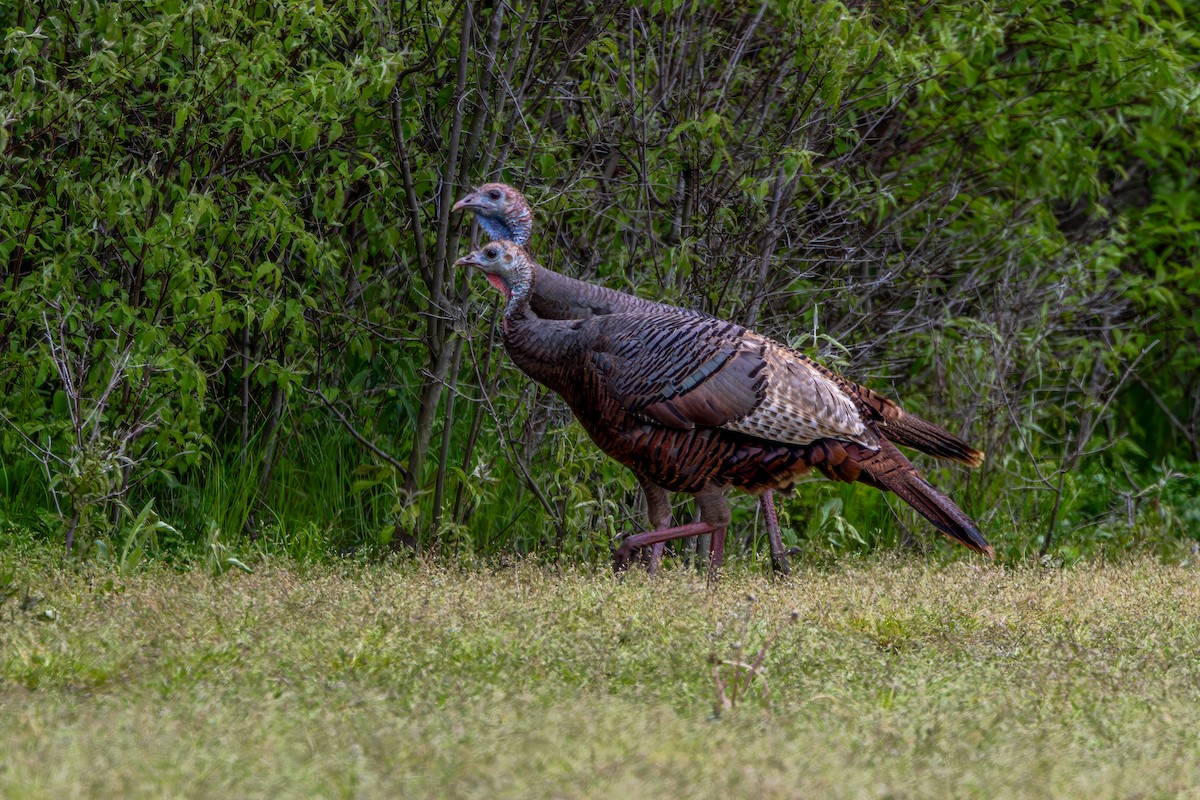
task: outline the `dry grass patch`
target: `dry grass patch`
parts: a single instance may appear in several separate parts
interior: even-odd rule
[[[0,605],[0,795],[13,797],[614,796],[926,797],[969,796],[1199,797],[1200,591],[1195,570],[1146,562],[1055,571],[890,560],[803,572],[781,585],[734,571],[715,592],[681,569],[654,580],[524,566],[492,572],[406,566],[298,568],[267,564],[254,575],[204,576],[153,571],[128,578],[17,565],[16,584],[41,603],[22,609],[17,595]],[[717,718],[712,663],[754,650],[779,631],[762,669],[770,693],[755,689]]]

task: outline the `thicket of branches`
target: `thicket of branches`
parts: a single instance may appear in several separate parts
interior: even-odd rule
[[[1200,462],[1200,189],[1197,13],[1170,2],[891,3],[457,2],[118,4],[76,1],[31,3],[7,12],[0,84],[0,514],[9,529],[79,541],[203,544],[213,551],[264,536],[300,553],[400,544],[451,551],[563,549],[594,558],[638,518],[634,481],[595,450],[562,407],[512,369],[498,344],[495,296],[450,265],[471,246],[471,229],[449,209],[468,187],[489,178],[515,183],[536,205],[535,255],[549,268],[737,320],[807,350],[989,451],[977,474],[928,467],[1005,553],[1182,546],[1200,525],[1196,464]],[[869,489],[812,482],[784,505],[789,536],[815,547],[867,548],[899,542],[918,519]]]

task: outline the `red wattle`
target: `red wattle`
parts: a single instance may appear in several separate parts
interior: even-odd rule
[[[508,285],[500,276],[493,274],[485,273],[486,277],[493,286],[503,293],[506,299],[511,299],[511,291]]]

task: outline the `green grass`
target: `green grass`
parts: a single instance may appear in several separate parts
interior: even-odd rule
[[[890,559],[805,570],[781,585],[735,569],[714,592],[687,570],[669,570],[657,580],[524,565],[471,570],[407,564],[316,566],[261,563],[253,575],[232,572],[217,578],[152,569],[126,577],[89,566],[69,571],[9,553],[0,577],[11,596],[0,604],[0,797],[664,797],[1200,797],[1200,576],[1194,568],[1147,561],[1053,571]],[[735,660],[739,640],[750,655],[778,631],[754,688],[718,715],[714,663]]]

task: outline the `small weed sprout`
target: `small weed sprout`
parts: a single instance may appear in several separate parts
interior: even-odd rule
[[[208,533],[206,537],[206,549],[205,566],[208,573],[215,578],[235,568],[250,575],[254,570],[240,560],[236,555],[221,539],[222,533],[220,527],[210,521]]]
[[[177,539],[182,537],[179,531],[159,518],[158,514],[153,510],[153,499],[144,505],[141,511],[127,528],[119,554],[101,537],[94,541],[94,552],[97,560],[111,564],[122,574],[127,574],[142,564],[143,556],[160,551],[160,535],[169,535]],[[124,511],[131,514],[131,509],[119,499],[113,501]]]
[[[724,711],[730,710],[754,695],[756,688],[766,710],[771,711],[770,687],[764,668],[764,662],[768,653],[778,640],[786,626],[793,624],[799,619],[799,611],[792,611],[786,620],[778,625],[757,650],[751,651],[748,642],[751,632],[751,621],[757,598],[753,595],[746,595],[744,609],[740,616],[730,659],[720,659],[715,653],[709,658],[716,694],[714,708],[714,716],[719,719]]]

